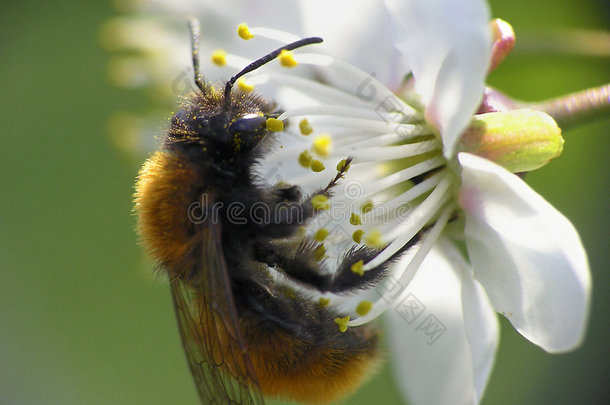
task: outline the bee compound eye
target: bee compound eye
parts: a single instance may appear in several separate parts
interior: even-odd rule
[[[266,117],[256,114],[247,114],[235,120],[231,125],[230,128],[233,133],[240,132],[254,132],[258,131],[265,126],[267,120]]]

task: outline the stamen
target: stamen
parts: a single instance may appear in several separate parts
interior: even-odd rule
[[[314,209],[315,210],[327,210],[330,208],[330,204],[329,200],[326,196],[319,194],[317,195],[316,195],[311,198],[311,202]]]
[[[442,149],[442,145],[436,140],[430,140],[428,141],[423,141],[411,144],[371,148],[365,150],[359,149],[350,153],[351,156],[360,163],[375,161],[379,161],[381,156],[385,160],[397,159],[420,155],[432,151]]]
[[[326,259],[326,249],[324,244],[320,244],[314,251],[313,253],[314,257],[317,261],[322,261],[325,257]]]
[[[371,132],[370,136],[374,136],[378,134],[386,134],[393,133],[402,134],[404,129],[408,134],[420,135],[433,134],[434,132],[424,125],[411,126],[411,125],[398,122],[391,122],[381,121],[378,116],[377,119],[367,119],[336,116],[309,116],[311,124],[320,125],[325,125],[342,127],[345,129],[352,128],[361,131]],[[277,118],[284,119],[286,113],[284,113]]]
[[[273,118],[269,117],[266,121],[266,126],[267,130],[274,132],[280,132],[284,130],[284,125],[283,121]]]
[[[375,101],[380,106],[387,105],[390,100],[393,109],[409,115],[416,113],[415,109],[407,104],[381,83],[369,74],[359,69],[352,65],[327,55],[308,53],[302,53],[297,56],[299,63],[307,64],[324,67],[333,73],[333,80],[332,85],[354,94],[360,98],[368,99],[368,101]]]
[[[446,162],[444,158],[440,156],[437,156],[419,163],[384,177],[372,183],[369,188],[366,188],[365,197],[369,197],[381,191],[408,180],[414,177],[427,172],[433,169],[443,166]]]
[[[449,205],[443,211],[441,215],[428,233],[424,237],[422,243],[413,257],[393,285],[398,285],[404,290],[415,275],[417,270],[438,239],[447,222],[455,209],[455,205]],[[372,309],[369,313],[354,320],[348,322],[347,326],[353,327],[362,325],[374,319],[386,310],[392,303],[392,295],[395,294],[393,286],[385,290],[385,291],[379,299],[372,305]]]
[[[324,228],[320,228],[314,235],[314,239],[319,242],[323,242],[327,237],[329,235],[329,231],[328,230]]]
[[[431,134],[431,130],[425,125],[418,125],[404,124],[398,132],[369,136],[366,137],[362,140],[356,141],[352,141],[349,145],[351,148],[356,149],[368,148],[378,146],[392,146],[399,142],[410,140],[418,136],[427,135]],[[339,138],[341,133],[338,133],[334,138]]]
[[[350,270],[354,273],[358,275],[363,276],[364,275],[363,264],[363,260],[360,260],[351,265]]]
[[[351,164],[351,160],[350,160],[349,164],[347,159],[343,159],[337,164],[336,169],[339,172],[347,173],[347,172],[349,169]],[[347,168],[346,166],[347,164]]]
[[[245,40],[249,40],[253,38],[254,38],[255,35],[251,32],[247,24],[243,23],[238,26],[237,32],[240,37]]]
[[[245,81],[243,78],[239,78],[241,79],[238,79],[237,84],[238,88],[245,93],[249,93],[253,91],[254,89],[254,85]]]
[[[433,175],[396,197],[384,203],[384,210],[381,212],[375,212],[370,219],[370,222],[375,222],[375,220],[381,216],[387,215],[388,212],[394,212],[399,207],[417,198],[431,190],[438,185],[441,180],[444,173],[440,172]],[[366,222],[369,222],[368,217]]]
[[[301,134],[306,135],[310,135],[313,131],[313,129],[306,118],[305,118],[301,120],[299,124],[299,127]]]
[[[323,134],[316,137],[313,142],[313,148],[314,152],[323,157],[327,157],[331,154],[332,139],[329,134]]]
[[[323,307],[327,307],[330,303],[330,299],[325,297],[320,297],[318,301],[318,306]]]
[[[423,115],[417,112],[406,116],[403,112],[389,112],[382,110],[374,110],[367,108],[350,107],[343,105],[331,105],[325,104],[323,105],[318,105],[295,108],[287,110],[281,115],[282,119],[291,118],[296,116],[313,115],[325,115],[349,117],[358,118],[362,118],[387,122],[401,122],[405,123],[416,122],[423,122]]]
[[[282,50],[280,54],[277,59],[278,59],[280,63],[283,67],[292,68],[297,66],[298,62],[295,60],[294,55],[291,51],[283,50]]]
[[[350,224],[356,226],[362,225],[361,216],[355,213],[351,213],[350,218]]]
[[[366,214],[371,211],[373,210],[374,206],[373,202],[369,200],[367,201],[365,201],[361,206],[361,210],[362,214]]]
[[[366,100],[359,99],[353,95],[331,86],[308,79],[291,75],[282,74],[281,72],[274,72],[273,75],[265,74],[260,74],[256,75],[257,79],[260,76],[261,83],[268,83],[271,79],[275,83],[285,86],[294,90],[301,90],[307,94],[315,94],[317,99],[323,101],[330,100],[334,103],[348,105],[373,105],[375,104]]]
[[[365,265],[365,272],[380,265],[391,257],[395,253],[408,243],[419,230],[436,215],[439,210],[448,200],[451,196],[450,187],[452,183],[452,174],[446,173],[439,184],[426,199],[411,212],[408,217],[404,219],[404,223],[393,227],[387,236],[387,240],[393,240],[385,249],[372,260]]]
[[[364,234],[365,233],[364,230],[359,229],[359,230],[354,231],[352,235],[352,239],[353,239],[355,243],[361,243],[362,237]]]
[[[252,62],[251,60],[234,54],[226,53],[226,51],[220,49],[213,52],[211,58],[212,62],[216,65],[222,67],[226,66],[239,70]]]
[[[300,39],[301,37],[284,31],[270,28],[266,27],[253,27],[249,30],[254,36],[261,37],[277,41],[278,42],[286,44],[294,42]]]
[[[343,318],[337,318],[333,321],[339,326],[340,333],[341,331],[342,333],[347,331],[348,325],[350,320],[350,316],[347,316]]]
[[[373,229],[366,235],[365,239],[365,243],[366,245],[374,248],[381,249],[386,245],[383,241],[381,232],[379,230]]]
[[[316,173],[321,172],[325,170],[325,166],[324,165],[321,161],[313,159],[311,162],[311,170]]]
[[[223,49],[218,49],[213,52],[211,56],[211,60],[215,65],[220,66],[225,66],[227,62],[226,59],[226,51],[222,50]]]
[[[305,168],[307,168],[311,167],[313,157],[310,152],[306,150],[299,154],[298,161],[301,166]]]
[[[372,301],[364,300],[360,302],[356,308],[356,313],[361,316],[365,316],[368,312],[369,313],[373,305]]]

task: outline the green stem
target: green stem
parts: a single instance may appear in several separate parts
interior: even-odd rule
[[[610,117],[610,83],[603,86],[589,89],[570,94],[553,99],[535,103],[526,103],[524,107],[542,111],[552,116],[562,130],[567,129],[586,122],[605,117]]]

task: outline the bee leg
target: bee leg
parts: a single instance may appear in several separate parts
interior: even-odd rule
[[[330,181],[326,187],[320,190],[313,195],[323,195],[327,197],[332,197],[332,190],[345,175],[352,161],[352,158],[347,158],[339,164],[338,170],[336,176]]]
[[[335,177],[329,182],[327,186],[305,200],[301,202],[301,191],[299,187],[294,185],[277,185],[271,189],[271,196],[261,197],[260,201],[255,201],[258,206],[265,206],[270,214],[269,221],[257,221],[256,225],[259,233],[261,235],[273,238],[284,238],[294,235],[300,226],[304,225],[307,220],[315,216],[318,211],[314,209],[312,201],[313,197],[317,195],[331,196],[332,190],[344,176],[348,169],[352,159],[350,158],[345,160],[339,169]]]
[[[300,187],[294,185],[283,184],[274,186],[272,190],[274,197],[278,203],[283,202],[299,202],[302,198],[302,193]]]
[[[282,244],[262,243],[254,245],[254,253],[256,260],[273,267],[293,280],[323,292],[342,293],[369,288],[373,286],[385,277],[388,267],[419,241],[420,235],[419,233],[403,247],[380,265],[366,271],[360,271],[361,266],[373,260],[382,250],[375,249],[364,246],[353,247],[346,252],[335,274],[328,274],[324,272],[317,252],[321,245],[312,241],[304,241],[296,250],[286,248]]]
[[[316,258],[315,251],[320,245],[314,242],[303,242],[297,249],[291,248],[282,243],[277,243],[259,240],[253,246],[253,252],[255,260],[264,263],[282,273],[291,279],[302,284],[308,285],[321,291],[327,291],[332,282],[332,275],[321,272],[321,262]]]

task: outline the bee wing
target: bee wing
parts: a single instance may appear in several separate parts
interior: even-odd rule
[[[211,223],[203,223],[201,258],[203,265],[201,269],[202,280],[197,289],[177,279],[170,282],[173,300],[182,341],[186,355],[202,404],[223,404],[264,405],[264,400],[258,386],[258,381],[248,354],[244,338],[240,330],[226,263],[222,251],[220,232],[220,225]]]

